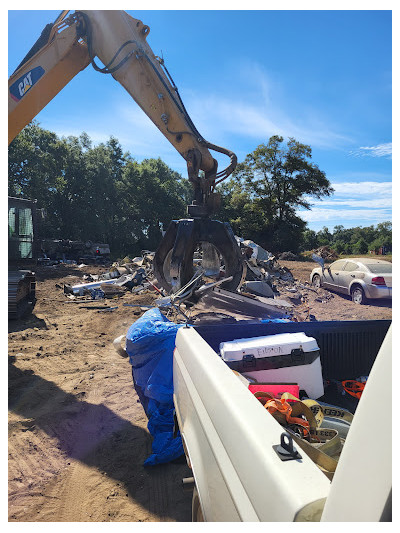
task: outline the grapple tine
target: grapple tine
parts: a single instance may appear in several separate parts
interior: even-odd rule
[[[211,259],[215,264],[215,257],[219,253],[224,269],[224,276],[233,278],[222,285],[225,289],[235,291],[241,284],[245,276],[245,264],[232,230],[229,224],[206,218],[197,218],[195,219],[187,219],[175,220],[171,222],[155,254],[153,265],[154,271],[160,285],[168,291],[179,289],[191,279],[194,273],[193,260],[194,253],[198,244],[205,244],[205,263]]]

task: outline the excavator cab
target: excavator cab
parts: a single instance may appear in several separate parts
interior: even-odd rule
[[[9,197],[8,203],[8,314],[10,319],[14,319],[18,318],[29,309],[34,307],[36,299],[36,281],[35,274],[31,269],[36,265],[38,248],[37,227],[38,216],[37,211],[37,204],[36,200],[31,200]]]

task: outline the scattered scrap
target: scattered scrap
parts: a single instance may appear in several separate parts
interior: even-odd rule
[[[55,265],[60,263],[73,264],[84,263],[99,264],[103,264],[109,260],[110,256],[110,249],[109,244],[89,241],[74,241],[67,239],[46,239],[41,241],[40,247],[42,256],[38,258],[38,263],[45,265]]]
[[[65,282],[63,290],[67,302],[82,303],[81,308],[95,309],[99,312],[113,312],[118,306],[107,305],[107,301],[124,298],[126,294],[137,295],[152,293],[155,297],[153,305],[127,302],[123,303],[123,307],[132,307],[135,315],[156,306],[171,320],[181,323],[197,323],[205,321],[281,318],[285,320],[313,320],[308,307],[311,297],[317,302],[326,304],[335,296],[321,288],[317,289],[307,282],[303,283],[295,279],[289,269],[282,266],[276,256],[252,241],[236,237],[246,268],[241,285],[234,291],[224,290],[224,283],[232,279],[223,276],[223,266],[220,272],[211,276],[209,271],[202,266],[201,257],[196,257],[194,261],[194,274],[191,280],[183,287],[167,292],[158,286],[153,267],[154,252],[144,250],[141,256],[132,258],[128,256],[110,265],[107,271],[100,274],[85,273],[83,263],[78,268],[82,271],[80,283]],[[316,251],[323,261],[322,256],[331,257],[331,252],[325,247]],[[278,257],[283,260],[290,260],[293,254],[286,252]]]

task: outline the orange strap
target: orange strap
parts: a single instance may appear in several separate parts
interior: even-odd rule
[[[303,437],[311,437],[311,432],[317,429],[318,424],[314,415],[310,408],[301,401],[298,398],[287,392],[283,393],[280,399],[274,397],[272,393],[264,391],[256,391],[254,395],[277,421],[283,425],[296,425]],[[289,400],[294,400],[294,403],[289,403]],[[313,438],[319,440],[318,436]]]
[[[310,425],[308,421],[301,418],[292,416],[292,406],[284,399],[271,399],[266,402],[264,406],[270,414],[274,415],[276,418],[280,419],[284,418],[287,424],[295,424],[301,426],[306,433],[309,433]]]
[[[365,386],[365,383],[363,383],[353,380],[344,380],[346,381],[342,381],[342,385],[345,391],[349,394],[359,399],[360,399],[361,396]]]

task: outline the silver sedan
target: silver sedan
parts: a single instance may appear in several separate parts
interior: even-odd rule
[[[314,268],[310,275],[310,280],[315,288],[321,287],[350,295],[355,303],[360,304],[365,303],[367,298],[374,299],[380,298],[385,299],[392,299],[392,263],[387,261],[370,258],[349,258],[347,259],[341,259],[328,266]]]

